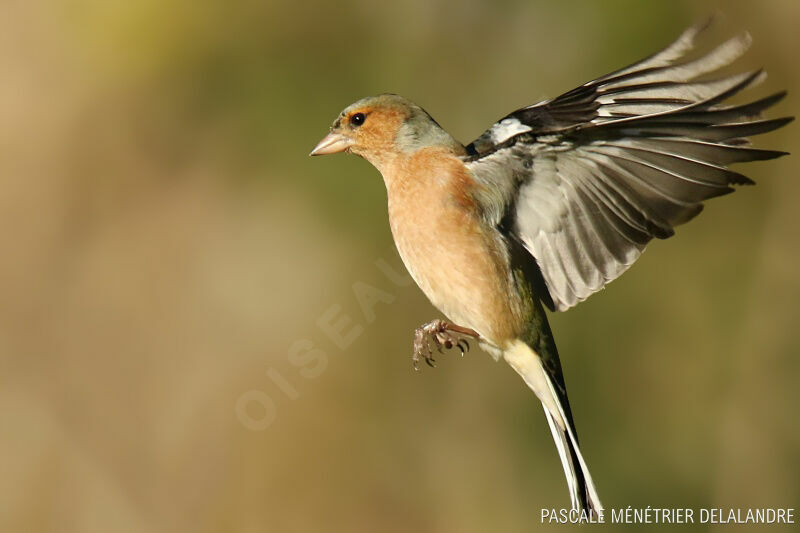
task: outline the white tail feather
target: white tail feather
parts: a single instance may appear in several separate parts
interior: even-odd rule
[[[576,478],[573,474],[575,467],[568,449],[569,444],[566,440],[567,437],[565,432],[559,429],[556,422],[553,417],[543,404],[544,412],[554,440],[562,465],[567,483],[571,501],[571,505],[573,509],[580,509],[580,488]]]
[[[551,379],[544,367],[538,354],[524,342],[516,341],[504,352],[504,358],[534,392],[542,403],[566,477],[573,508],[581,508],[580,482],[579,477],[583,477],[583,483],[586,488],[588,502],[591,509],[601,513],[603,508],[587,466],[580,451],[575,433],[568,421]],[[573,463],[573,452],[578,461],[578,466]]]

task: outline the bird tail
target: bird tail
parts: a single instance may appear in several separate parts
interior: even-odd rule
[[[541,402],[563,466],[569,490],[573,509],[591,511],[597,514],[601,513],[603,508],[587,466],[580,451],[577,435],[567,397],[559,360],[546,319],[542,310],[540,316],[545,319],[543,331],[540,329],[536,337],[536,342],[529,343],[540,348],[538,352],[527,343],[520,340],[515,341],[503,352],[503,357],[535,393]]]

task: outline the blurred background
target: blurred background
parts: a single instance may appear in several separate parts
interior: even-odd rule
[[[0,8],[0,294],[0,531],[116,532],[297,531],[473,532],[559,529],[539,524],[541,509],[568,506],[566,484],[538,402],[513,371],[474,348],[466,357],[442,356],[438,368],[413,373],[410,361],[413,328],[440,315],[407,280],[389,235],[383,181],[371,166],[355,157],[307,158],[340,110],[357,98],[381,92],[398,92],[418,102],[459,139],[467,143],[508,111],[563,92],[651,53],[719,7],[723,20],[707,38],[709,47],[742,30],[751,31],[755,44],[738,68],[766,67],[771,78],[737,102],[787,88],[791,94],[770,116],[798,114],[798,2],[475,2],[194,2],[178,0],[32,2],[5,0]],[[797,507],[800,502],[800,331],[800,211],[796,156],[742,167],[759,185],[714,202],[671,240],[654,243],[630,272],[574,310],[552,317],[585,455],[607,507]],[[757,139],[757,146],[799,152],[800,129],[796,124]]]

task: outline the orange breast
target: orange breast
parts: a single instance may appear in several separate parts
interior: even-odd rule
[[[399,253],[412,276],[431,302],[455,323],[475,329],[487,340],[500,347],[518,335],[524,326],[524,303],[513,288],[505,248],[499,233],[482,222],[469,192],[475,185],[461,161],[450,152],[429,147],[399,161],[384,171],[388,194],[390,224]]]

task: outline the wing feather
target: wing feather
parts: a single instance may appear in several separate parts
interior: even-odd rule
[[[723,166],[735,163],[773,159],[787,154],[787,152],[770,150],[766,150],[735,146],[685,138],[657,138],[637,139],[637,145],[644,147],[649,147],[672,154],[684,156],[716,165]]]
[[[641,71],[646,69],[666,66],[683,57],[693,49],[696,37],[711,25],[713,18],[709,18],[686,29],[677,39],[662,50],[642,60],[607,75],[600,79],[608,79],[636,71]]]
[[[636,155],[641,159],[664,168],[670,168],[678,172],[681,178],[723,188],[730,184],[753,184],[752,180],[741,174],[718,165],[679,154],[662,151],[656,147],[650,147],[645,144],[631,141],[620,141],[604,145],[626,151]]]

